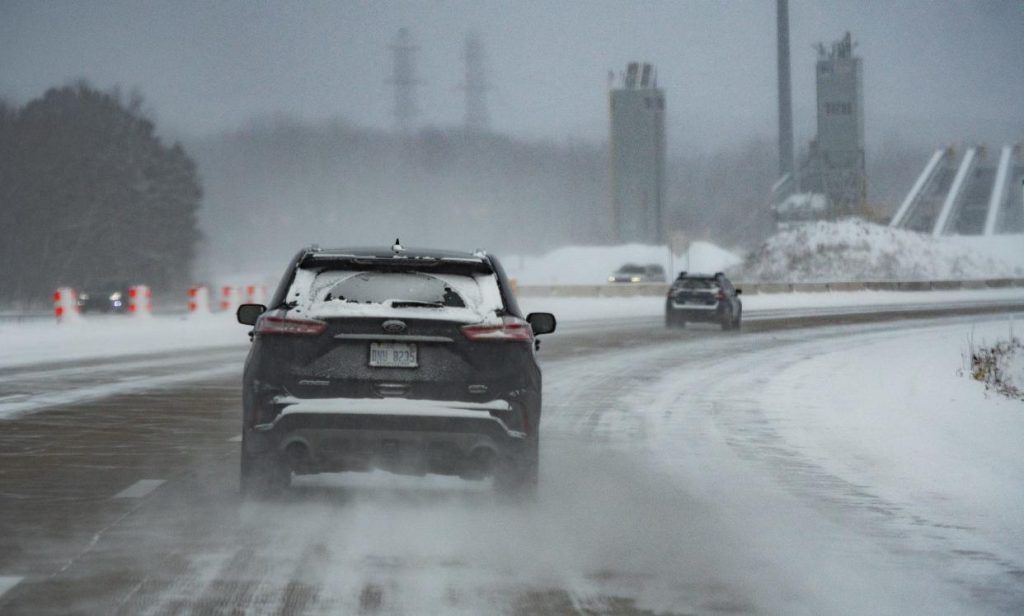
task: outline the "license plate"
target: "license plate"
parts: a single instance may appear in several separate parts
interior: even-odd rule
[[[418,367],[417,358],[417,349],[415,344],[409,343],[379,342],[370,342],[369,367],[385,367],[414,368]]]

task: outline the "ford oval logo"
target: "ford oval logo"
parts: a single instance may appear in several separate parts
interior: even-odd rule
[[[384,331],[389,334],[401,334],[406,332],[407,328],[406,324],[402,321],[398,320],[387,320],[383,322],[382,327]]]

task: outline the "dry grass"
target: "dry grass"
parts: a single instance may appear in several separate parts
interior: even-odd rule
[[[972,342],[970,352],[970,373],[972,378],[985,383],[986,388],[1007,397],[1024,401],[1024,390],[1015,385],[1007,372],[1007,368],[1015,356],[1024,355],[1024,343],[1019,338],[1012,336],[1008,340],[1000,341],[994,345],[976,348]]]

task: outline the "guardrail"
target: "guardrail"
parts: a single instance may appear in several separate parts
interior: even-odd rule
[[[734,282],[734,286],[742,289],[745,295],[784,293],[812,293],[869,290],[878,291],[968,290],[1024,287],[1024,278],[999,278],[979,280],[895,281],[852,281],[809,283],[771,282]],[[664,296],[670,285],[662,283],[607,283],[596,285],[519,285],[517,293],[523,297],[613,297]]]
[[[742,289],[744,295],[795,293],[814,293],[870,290],[877,291],[977,290],[981,289],[1024,288],[1024,278],[997,278],[978,280],[894,281],[849,281],[814,283],[768,282],[734,282],[735,286]],[[602,298],[652,296],[665,296],[669,285],[664,283],[606,283],[594,285],[518,285],[516,293],[522,297],[598,297]],[[53,318],[53,310],[28,310],[0,311],[0,322],[19,322]],[[162,315],[183,314],[180,310],[170,308],[173,302],[169,300],[155,303],[156,307],[153,313]]]

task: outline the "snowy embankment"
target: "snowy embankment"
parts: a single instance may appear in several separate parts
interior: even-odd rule
[[[233,315],[219,314],[210,316],[190,318],[161,316],[137,318],[119,315],[86,316],[75,322],[57,324],[49,320],[0,323],[0,368],[47,362],[78,361],[88,359],[248,345],[248,328],[237,323]],[[933,305],[940,306],[966,302],[1024,301],[1024,288],[1003,289],[909,292],[867,291],[819,293],[786,293],[743,296],[744,318],[757,318],[759,313],[788,309],[805,310]],[[528,297],[520,299],[521,308],[526,312],[553,312],[561,325],[596,323],[605,320],[660,318],[664,310],[664,298],[660,296],[613,298]]]
[[[775,372],[757,396],[758,405],[783,433],[782,437],[817,464],[854,485],[870,486],[878,496],[897,504],[925,508],[931,523],[956,525],[973,530],[974,549],[1004,555],[1019,562],[1024,560],[1024,536],[1019,517],[1024,508],[1024,459],[1020,454],[1020,443],[1024,441],[1024,403],[988,392],[983,384],[969,377],[969,345],[1005,338],[1013,324],[1007,319],[976,324],[945,325],[903,333],[890,331],[856,339],[856,344],[828,350],[818,348],[811,358],[793,363]]]
[[[866,263],[903,263],[899,268],[884,271],[906,274],[910,278],[989,278],[1001,276],[1024,276],[1024,240],[1021,236],[986,238],[932,238],[853,221],[837,223],[818,223],[775,236],[761,249],[767,260],[759,271],[780,281],[801,279],[809,262],[815,275],[832,281],[855,280],[860,271],[866,279],[879,280],[881,270],[867,268]],[[135,319],[121,316],[90,316],[58,326],[51,321],[0,322],[0,367],[92,358],[166,352],[247,344],[246,327],[236,324],[232,314],[192,318],[162,316]],[[706,272],[722,271],[740,262],[739,256],[707,242],[693,242],[686,253],[672,257],[665,247],[637,245],[562,248],[540,257],[511,257],[503,260],[509,273],[521,284],[605,284],[608,275],[626,263],[661,264],[670,274],[682,270]],[[1008,289],[913,292],[870,291],[747,295],[743,297],[745,318],[766,310],[859,307],[866,306],[1024,300],[1024,289]],[[663,296],[607,298],[558,298],[524,297],[520,301],[524,310],[554,312],[562,324],[603,319],[649,318],[663,315]],[[792,265],[796,275],[774,270],[786,263]]]
[[[958,280],[1024,277],[1024,235],[1013,235],[982,237],[935,237],[852,219],[836,222],[819,222],[805,224],[777,233],[746,257],[743,264],[730,271],[734,278],[751,281],[794,282]]]
[[[858,326],[847,335],[842,328],[792,333],[792,344],[772,345],[667,372],[636,395],[634,417],[643,417],[640,429],[627,422],[605,428],[655,435],[646,448],[667,472],[680,478],[692,492],[730,512],[724,521],[749,536],[749,548],[763,557],[762,567],[799,588],[794,594],[807,613],[1019,613],[1019,572],[1024,563],[1024,534],[1019,517],[1024,508],[1024,458],[1019,453],[1024,434],[1024,403],[989,393],[965,371],[965,353],[972,344],[1006,338],[1011,319],[987,317],[925,326],[890,325]],[[802,596],[823,598],[824,606],[810,607]],[[769,613],[792,613],[792,609],[768,609]]]
[[[59,324],[49,320],[28,321],[21,323],[0,323],[0,368],[46,362],[80,361],[86,359],[170,352],[247,344],[246,328],[235,321],[234,315],[217,315],[193,318],[175,317],[133,317],[122,315],[95,315]]]
[[[646,265],[653,264],[659,265],[673,277],[680,271],[714,273],[740,263],[741,258],[735,254],[708,242],[694,241],[683,254],[673,255],[666,247],[637,244],[613,246],[574,246],[561,248],[540,256],[514,256],[502,257],[502,262],[509,276],[516,279],[520,285],[590,285],[606,283],[610,274],[626,264]]]
[[[931,306],[940,307],[963,303],[1016,301],[1024,303],[1024,288],[941,291],[868,291],[758,294],[741,296],[744,318],[755,318],[762,313],[781,310],[820,310],[824,311],[847,309],[894,308],[914,306]],[[567,323],[636,317],[650,318],[664,316],[665,299],[662,295],[613,298],[537,297],[520,297],[519,302],[524,312],[553,312],[561,323]]]

